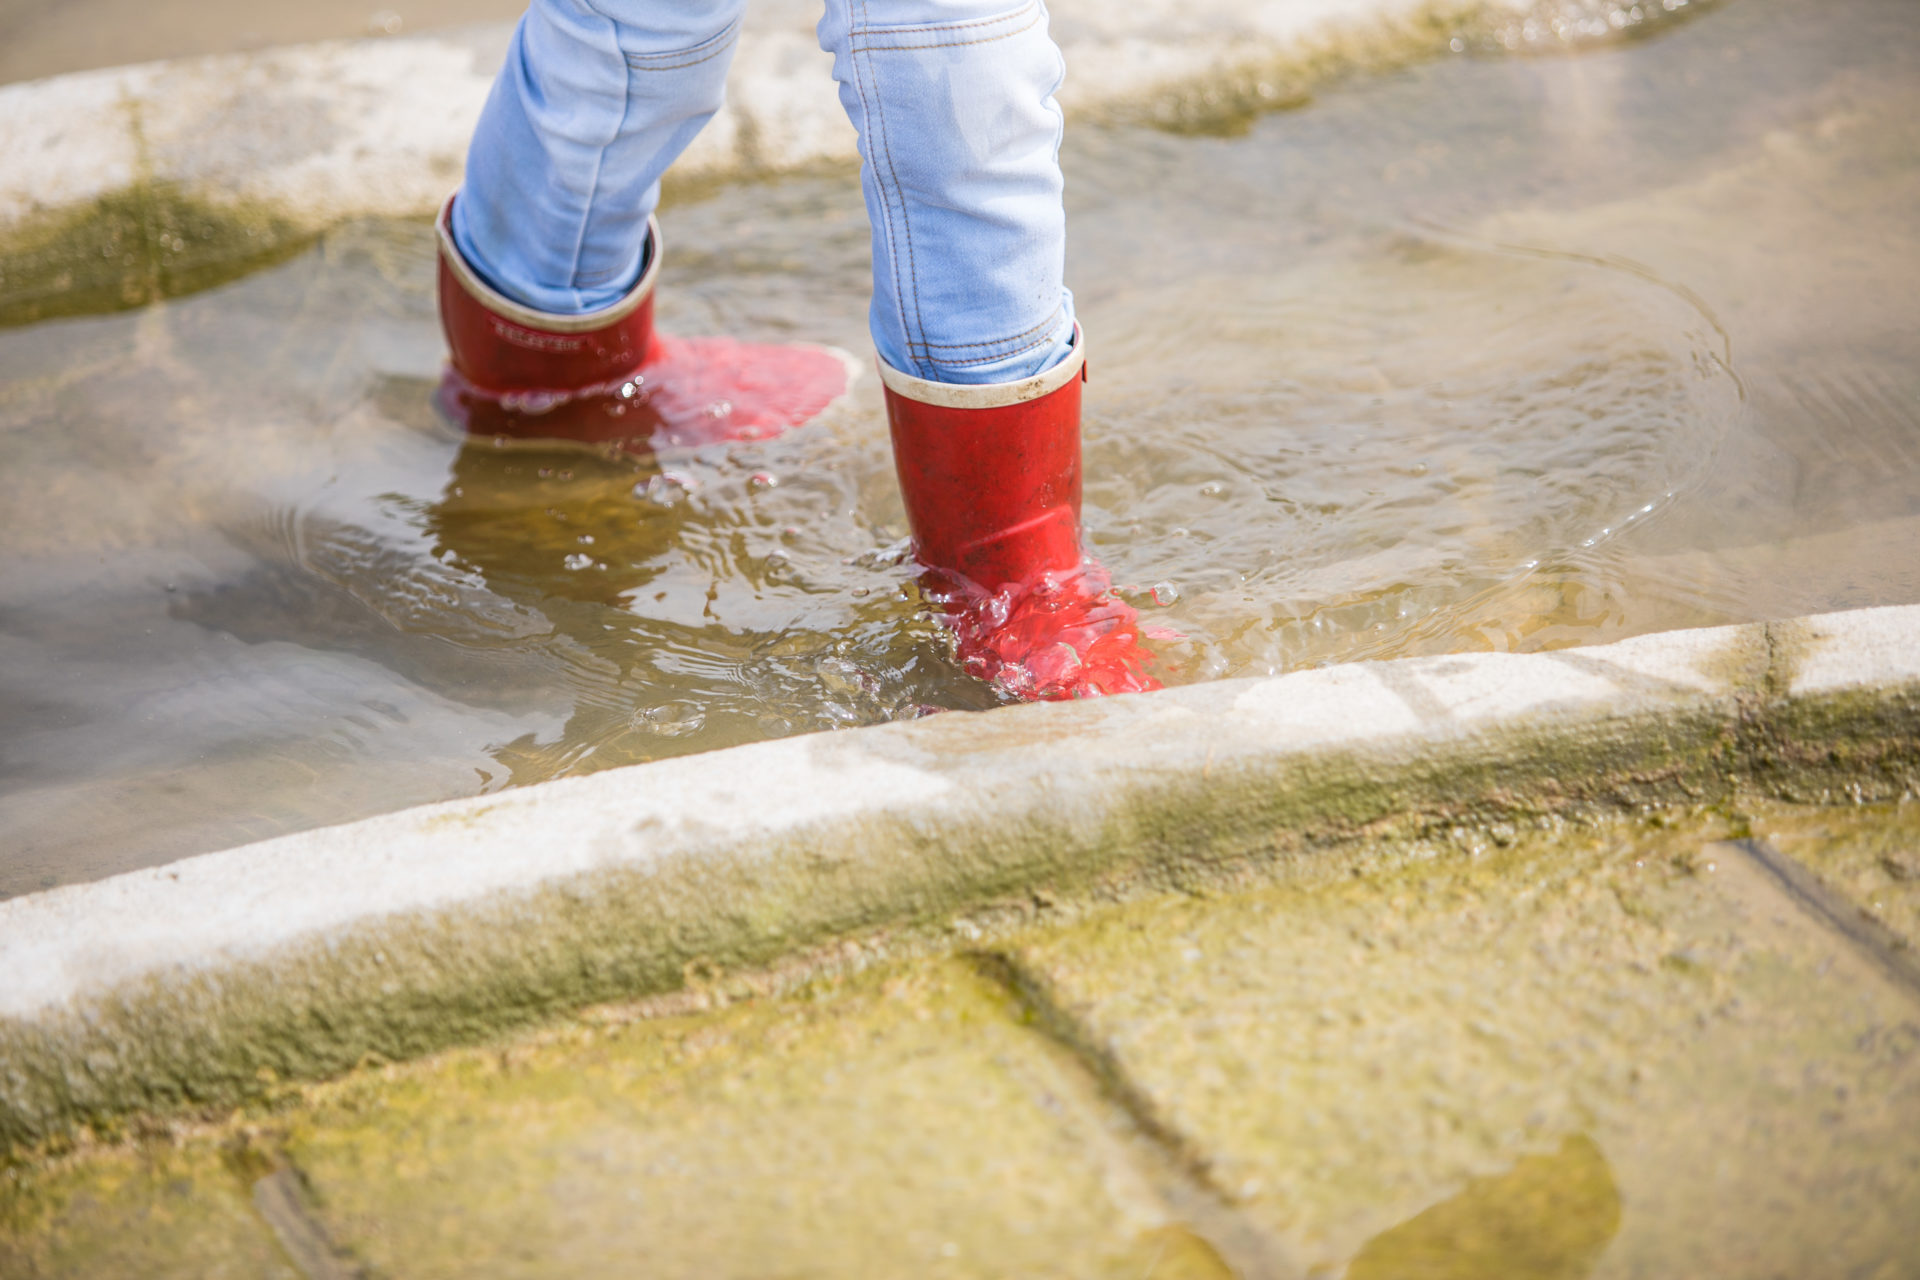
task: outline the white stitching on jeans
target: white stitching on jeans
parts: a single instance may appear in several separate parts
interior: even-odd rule
[[[622,53],[623,57],[630,69],[642,71],[661,71],[678,69],[701,64],[723,55],[737,41],[742,19],[736,18],[719,33],[685,49],[655,53]],[[669,63],[668,59],[684,59]]]
[[[1014,20],[1026,12],[1037,7],[1033,0],[1028,3],[993,17],[966,22],[953,23],[891,26],[870,26],[852,29],[849,33],[850,38],[856,39],[863,35],[880,33],[893,34],[935,33],[981,26],[989,26]]]
[[[911,52],[936,48],[965,47],[993,42],[1014,37],[1032,29],[1041,22],[1037,13],[1028,23],[1013,30],[967,40],[920,44],[867,44],[858,47],[856,51],[871,53],[896,52]]]

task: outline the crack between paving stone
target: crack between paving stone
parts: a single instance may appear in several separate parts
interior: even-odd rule
[[[1762,839],[1745,838],[1721,842],[1741,853],[1785,892],[1795,905],[1818,924],[1846,939],[1856,951],[1909,994],[1920,998],[1920,959],[1910,944],[1798,862]]]
[[[303,1177],[282,1156],[277,1168],[253,1183],[252,1202],[304,1280],[369,1280],[368,1273],[336,1245],[313,1210]]]
[[[1010,953],[978,950],[965,956],[979,974],[1012,996],[1031,1015],[1023,1025],[1044,1043],[1085,1092],[1108,1103],[1125,1118],[1125,1125],[1111,1125],[1113,1137],[1133,1156],[1137,1167],[1173,1217],[1203,1241],[1237,1280],[1296,1280],[1305,1273],[1268,1234],[1241,1212],[1213,1177],[1208,1159],[1162,1117],[1141,1088],[1128,1077],[1112,1053],[1096,1044],[1089,1030],[1060,1004],[1043,978]]]

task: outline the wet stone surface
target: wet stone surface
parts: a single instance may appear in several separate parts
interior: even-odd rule
[[[1770,815],[1755,824],[1755,833],[1817,875],[1821,882],[1874,921],[1890,930],[1910,954],[1920,958],[1920,805],[1908,804],[1893,810],[1814,810],[1801,813]]]
[[[248,1187],[262,1172],[210,1142],[176,1147],[156,1143],[137,1149],[100,1153],[53,1174],[36,1177],[25,1195],[19,1171],[0,1171],[0,1275],[19,1280],[59,1277],[141,1277],[145,1280],[308,1280],[256,1208]]]
[[[199,1128],[0,1173],[0,1273],[37,1278],[140,1275],[465,1276],[1049,1276],[1302,1278],[1907,1277],[1920,1262],[1920,991],[1900,983],[1819,915],[1807,912],[1725,838],[1751,828],[1824,869],[1869,865],[1914,828],[1912,806],[1667,815],[1589,827],[1467,834],[1416,847],[1331,853],[1317,872],[1107,906],[1074,921],[992,941],[981,954],[898,962],[728,1004],[731,980],[702,975],[704,996],[673,1007],[599,1009],[514,1040],[287,1091],[273,1104]]]
[[[1017,1003],[966,965],[948,962],[868,979],[809,998],[575,1034],[497,1054],[457,1054],[431,1067],[370,1076],[329,1095],[286,1134],[285,1153],[306,1176],[318,1222],[377,1274],[402,1276],[628,1276],[642,1263],[647,1274],[725,1277],[874,1275],[1123,1277],[1207,1273],[1153,1269],[1156,1256],[1206,1253],[1184,1235],[1092,1098],[1021,1019]]]
[[[1471,1269],[1374,1270],[1424,1238],[1436,1248],[1478,1223],[1495,1238],[1515,1231],[1559,1252],[1506,1275],[1900,1275],[1920,1258],[1920,993],[1894,983],[1705,826],[1678,831],[1612,828],[1432,850],[1396,871],[1211,901],[1153,903],[1016,949],[1016,963],[1089,1047],[1134,1085],[1141,1106],[1244,1213],[1291,1246],[1308,1274],[1432,1274],[1481,1274]]]

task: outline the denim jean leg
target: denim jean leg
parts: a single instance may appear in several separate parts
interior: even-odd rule
[[[900,371],[931,381],[977,384],[1015,381],[1044,371],[1065,357],[1073,341],[1073,301],[1064,284],[1063,182],[1058,160],[1063,118],[1054,99],[1065,69],[1041,0],[1010,6],[1003,0],[827,0],[819,40],[832,57],[841,100],[859,135],[863,191],[872,225],[874,286],[870,323],[881,358]]]
[[[644,264],[647,221],[658,202],[660,177],[721,106],[744,0],[534,0],[516,30],[470,145],[466,176],[454,209],[453,235],[463,257],[500,292],[527,306],[556,315],[581,315],[614,303],[636,283]]]

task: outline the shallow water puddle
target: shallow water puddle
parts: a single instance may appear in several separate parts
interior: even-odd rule
[[[1081,128],[1068,146],[1075,282],[1090,338],[1088,521],[1092,543],[1149,622],[1185,637],[1158,645],[1169,684],[1395,654],[1587,644],[1662,629],[1920,598],[1920,11],[1898,0],[1743,0],[1654,40],[1572,58],[1457,59],[1350,85],[1229,139]],[[424,224],[345,227],[297,259],[221,289],[134,313],[0,330],[0,896],[425,801],[772,736],[992,704],[950,661],[914,593],[875,379],[821,422],[777,441],[643,460],[454,440],[427,405],[440,356]],[[865,354],[866,228],[851,175],[729,189],[667,210],[667,329],[823,341]]]

